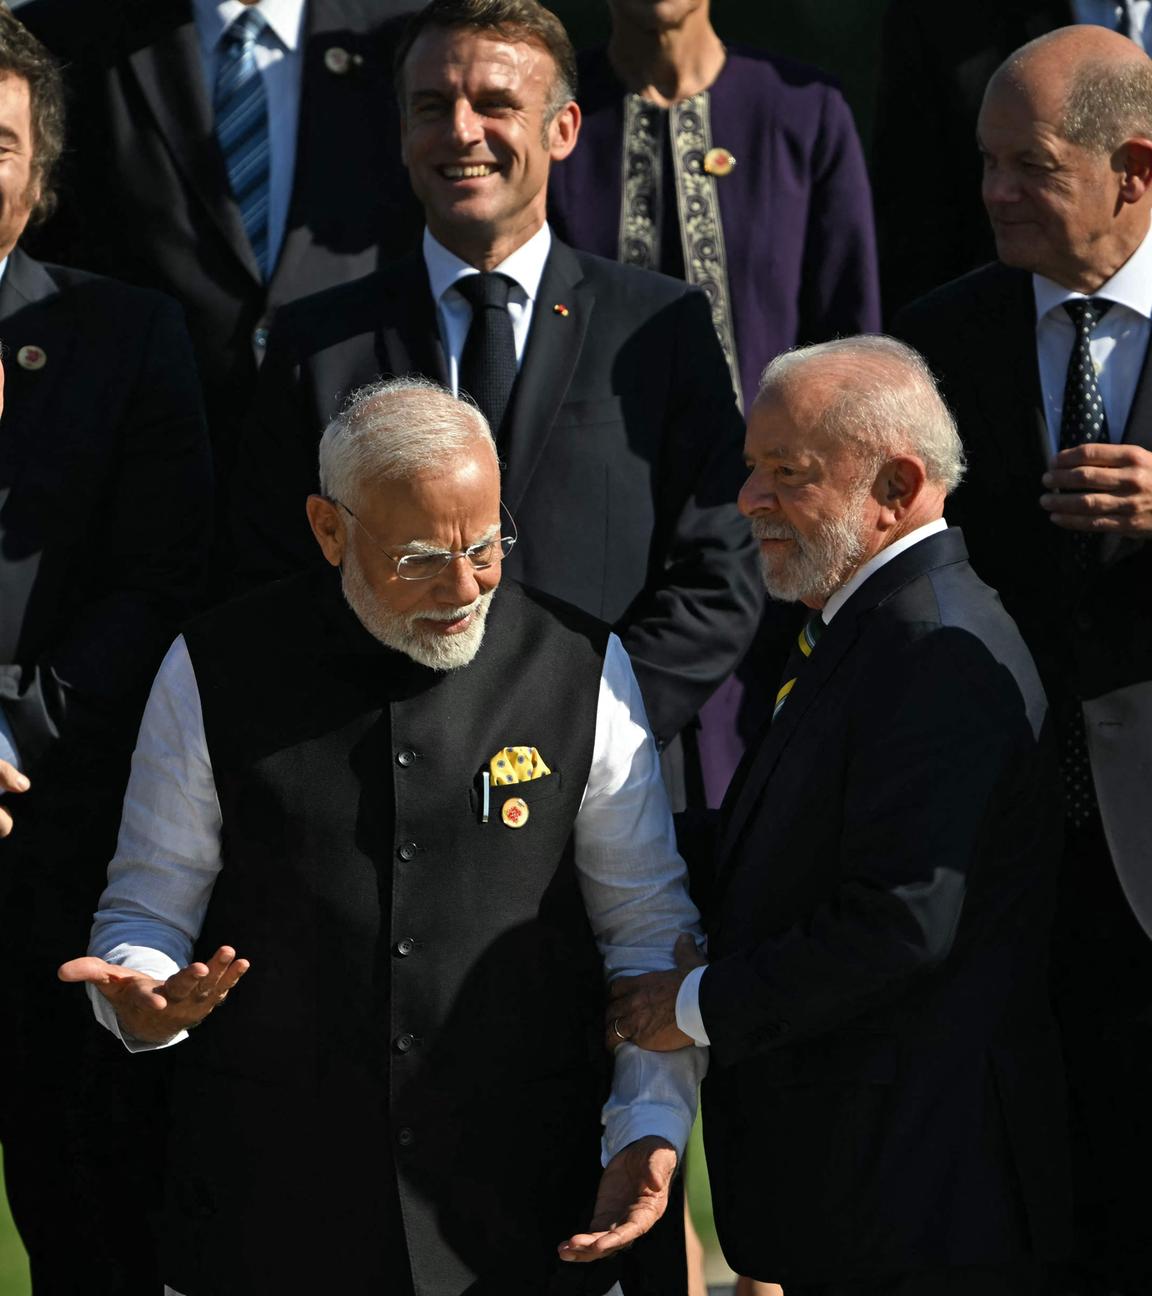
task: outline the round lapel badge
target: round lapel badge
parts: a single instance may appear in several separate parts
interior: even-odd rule
[[[521,828],[528,822],[530,812],[528,805],[522,798],[516,797],[507,800],[502,807],[501,814],[503,823],[510,828]]]
[[[34,371],[42,369],[47,361],[46,352],[40,347],[26,344],[17,351],[17,363],[24,369]]]
[[[336,75],[344,75],[348,73],[352,64],[352,57],[347,50],[340,47],[331,47],[324,52],[324,64],[328,71]]]
[[[736,165],[736,160],[733,154],[725,148],[715,147],[707,152],[704,159],[704,169],[707,174],[718,177],[725,177],[731,174]]]

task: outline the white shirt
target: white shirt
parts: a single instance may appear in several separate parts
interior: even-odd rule
[[[1145,39],[1152,0],[1074,0],[1074,13],[1078,22],[1102,26],[1115,30],[1118,26],[1123,10],[1128,9],[1131,27],[1131,38],[1142,49],[1146,49]]]
[[[858,569],[850,579],[830,596],[821,610],[821,618],[826,627],[852,595],[874,574],[899,555],[930,536],[946,530],[949,524],[941,518],[915,529],[881,550]],[[676,1005],[677,1026],[701,1047],[710,1043],[703,1021],[699,1003],[699,986],[707,967],[696,968],[686,976],[678,993]]]
[[[204,730],[194,670],[183,639],[178,638],[162,663],[144,714],[126,794],[118,843],[91,935],[89,953],[163,980],[189,963],[220,868],[222,821]],[[600,685],[592,764],[575,825],[575,860],[585,906],[609,978],[672,968],[675,937],[686,930],[700,937],[699,916],[688,895],[656,751],[629,659],[616,635],[610,638]],[[613,1086],[604,1111],[604,1162],[641,1135],[661,1135],[683,1152],[695,1114],[696,1093],[708,1059],[694,1048],[661,1055],[624,1044],[616,1051]],[[177,1045],[187,1032],[159,1047],[124,1037],[110,1003],[90,987],[96,1017],[133,1051]],[[236,933],[237,948],[243,953],[243,933]]]
[[[439,330],[447,366],[449,386],[454,394],[458,394],[458,370],[472,316],[471,306],[453,286],[460,279],[480,272],[441,245],[426,228],[423,241],[423,254],[436,307]],[[518,368],[522,361],[541,280],[552,242],[550,227],[545,223],[538,232],[494,269],[512,279],[508,309],[512,322]]]
[[[303,64],[302,33],[306,0],[260,0],[256,6],[267,22],[255,46],[255,57],[266,94],[269,130],[269,199],[268,230],[269,264],[274,267],[285,235],[293,187]],[[222,54],[222,37],[237,17],[249,7],[236,0],[193,0],[193,15],[199,39],[201,59],[209,105],[213,104],[217,74]]]
[[[1090,348],[1105,409],[1110,440],[1117,443],[1122,439],[1152,333],[1152,229],[1126,263],[1090,297],[1115,303],[1094,329]],[[1038,364],[1051,452],[1058,450],[1065,383],[1076,330],[1062,303],[1087,297],[1072,291],[1040,275],[1033,275]]]

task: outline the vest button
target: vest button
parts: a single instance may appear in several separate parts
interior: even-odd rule
[[[400,1146],[407,1148],[413,1146],[416,1140],[416,1134],[410,1127],[401,1127],[397,1133],[397,1141]]]
[[[394,1046],[398,1052],[405,1053],[411,1049],[416,1042],[414,1036],[408,1033],[404,1033],[394,1039]]]
[[[410,938],[403,938],[394,945],[393,949],[395,954],[400,957],[406,957],[414,951],[415,945],[415,941]]]
[[[397,853],[400,860],[407,862],[412,860],[416,856],[418,848],[415,842],[404,842],[398,848]]]
[[[410,750],[402,750],[397,754],[396,759],[397,763],[402,767],[406,768],[410,766],[414,763],[416,756],[414,752]]]

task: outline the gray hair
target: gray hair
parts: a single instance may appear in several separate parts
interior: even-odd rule
[[[805,371],[814,366],[833,367],[843,376],[821,414],[821,427],[839,441],[854,444],[864,451],[869,471],[878,468],[885,458],[898,454],[912,454],[924,463],[927,479],[950,493],[960,483],[965,469],[964,451],[954,420],[939,393],[933,375],[919,353],[900,341],[883,335],[862,335],[794,349],[779,356],[763,371],[760,396],[804,379]]]
[[[487,420],[474,404],[456,397],[437,384],[416,376],[375,382],[352,392],[341,411],[327,426],[319,444],[319,477],[321,494],[353,506],[363,485],[382,481],[403,480],[448,467],[456,457],[483,444],[496,459],[496,449]]]
[[[1095,152],[1111,154],[1127,140],[1134,138],[1152,139],[1152,60],[1116,64],[1100,61],[1089,63],[1077,69],[1070,78],[1063,108],[1061,135],[1069,142]]]

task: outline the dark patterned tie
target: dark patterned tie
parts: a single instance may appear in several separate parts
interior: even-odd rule
[[[515,342],[512,321],[508,311],[509,292],[513,282],[508,276],[494,272],[482,272],[456,281],[455,288],[472,307],[472,318],[460,362],[458,388],[473,398],[488,420],[494,437],[498,439],[517,373]]]
[[[1060,431],[1060,449],[1109,440],[1108,423],[1090,350],[1092,332],[1113,303],[1097,299],[1077,299],[1063,304],[1075,328],[1075,338],[1069,361]],[[1074,698],[1069,700],[1060,716],[1061,744],[1061,766],[1064,784],[1066,817],[1073,827],[1081,829],[1089,825],[1098,815],[1080,700]],[[1085,533],[1071,532],[1067,539],[1077,583],[1084,580],[1098,553],[1097,537]]]
[[[781,686],[776,696],[772,719],[776,719],[795,686],[800,672],[811,655],[821,634],[825,628],[821,613],[818,609],[811,613],[803,625],[791,650],[784,669]]]
[[[1116,30],[1122,35],[1131,39],[1133,29],[1131,9],[1127,0],[1119,0],[1117,7],[1118,12]]]
[[[256,8],[250,8],[233,22],[224,35],[224,47],[216,80],[214,104],[217,139],[224,158],[232,194],[239,208],[245,230],[264,279],[269,275],[269,131],[267,101],[263,81],[256,63],[255,47],[267,21]]]

